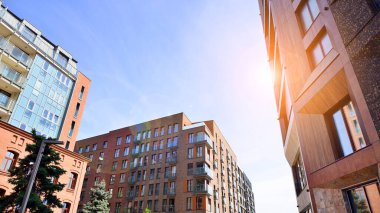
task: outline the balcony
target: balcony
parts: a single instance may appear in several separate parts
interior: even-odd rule
[[[130,165],[130,169],[133,170],[137,169],[138,167],[138,162],[131,162]]]
[[[141,138],[137,138],[135,135],[133,143],[135,144],[133,145],[137,145],[141,144],[142,141]]]
[[[0,37],[0,48],[5,52],[11,56],[18,62],[19,62],[25,66],[26,67],[30,67],[31,63],[32,63],[32,59],[29,55],[5,38],[1,36]]]
[[[13,109],[14,106],[16,102],[16,100],[5,94],[0,91],[0,114],[2,114],[9,115]]]
[[[132,149],[131,155],[134,159],[135,158],[139,156],[139,150],[137,149]]]
[[[137,179],[133,176],[129,176],[128,179],[128,183],[132,185],[136,183]]]
[[[213,194],[213,189],[210,185],[200,184],[198,186],[197,184],[194,188],[194,193],[197,194],[204,194],[210,196],[214,195]]]
[[[126,199],[129,200],[130,200],[134,199],[137,195],[138,194],[134,191],[127,191],[126,195]]]
[[[172,180],[176,178],[176,174],[174,171],[174,173],[171,171],[167,171],[166,173],[165,171],[164,178],[166,178]]]
[[[14,84],[15,85],[19,88],[23,88],[22,87],[25,81],[25,77],[20,73],[6,65],[2,63],[0,63],[0,77],[6,79],[10,84]]]
[[[170,187],[172,188],[168,188],[164,189],[164,194],[166,194],[168,196],[175,196],[176,195],[176,191],[175,187]]]
[[[212,179],[213,177],[213,173],[211,169],[207,167],[197,167],[199,168],[189,169],[188,171],[188,175],[192,175],[196,177],[204,177],[208,179]]]
[[[205,143],[211,150],[213,146],[212,144],[212,141],[209,136],[205,133],[204,132],[201,132],[197,133],[195,137],[192,138],[189,142],[189,144],[196,144]]]
[[[173,205],[163,205],[162,208],[162,212],[165,213],[175,213],[175,206]]]
[[[166,163],[172,164],[176,164],[177,162],[177,157],[176,156],[172,156],[168,158],[166,158]]]

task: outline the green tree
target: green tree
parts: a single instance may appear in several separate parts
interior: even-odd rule
[[[145,208],[144,213],[151,213],[152,212],[149,208]]]
[[[108,213],[109,211],[108,199],[112,198],[110,192],[106,191],[105,188],[105,182],[103,179],[100,183],[95,183],[95,186],[91,188],[90,196],[90,200],[87,202],[82,211],[85,213]]]
[[[53,212],[51,208],[62,207],[61,202],[55,194],[63,189],[65,185],[58,182],[58,178],[66,172],[65,170],[60,167],[60,155],[48,145],[45,148],[31,193],[27,204],[27,208],[30,212],[47,213]],[[13,191],[10,195],[0,198],[0,212],[12,212],[17,211],[17,208],[21,207],[23,199],[28,183],[33,164],[35,161],[42,141],[46,138],[37,134],[33,129],[32,134],[34,139],[32,143],[26,145],[25,151],[29,153],[25,158],[19,160],[18,165],[10,169],[10,177],[8,182],[14,185]]]

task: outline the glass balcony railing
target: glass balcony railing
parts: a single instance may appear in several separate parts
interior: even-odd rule
[[[188,171],[188,175],[200,176],[204,176],[209,178],[212,179],[213,177],[213,173],[211,169],[207,167],[200,167],[196,168],[190,169]]]
[[[196,193],[204,193],[209,195],[213,195],[213,188],[209,185],[203,184],[199,184],[195,186],[194,191]]]
[[[169,188],[165,188],[164,191],[166,195],[168,195],[172,196],[176,195],[176,191],[175,187],[171,187]]]
[[[175,206],[173,205],[162,205],[162,212],[165,213],[175,213]]]
[[[175,179],[176,177],[176,172],[168,171],[166,171],[164,175],[165,178],[171,179]]]
[[[12,56],[14,59],[20,62],[27,67],[29,67],[30,66],[32,62],[32,58],[26,53],[22,50],[6,39],[4,37],[0,36],[0,48],[5,52]]]
[[[12,69],[6,65],[2,63],[0,63],[0,76],[4,77],[5,78],[14,84],[18,85],[16,86],[22,87],[24,82],[25,82],[25,78],[18,72]]]
[[[136,183],[137,179],[133,176],[129,176],[128,178],[128,182],[129,184],[133,184]]]
[[[192,144],[197,143],[201,143],[206,142],[207,145],[212,148],[213,147],[212,142],[212,141],[208,135],[206,133],[202,132],[198,132],[194,137],[190,139],[189,143]]]
[[[6,24],[24,38],[30,42],[34,47],[42,52],[59,66],[66,70],[74,76],[77,76],[77,71],[76,67],[75,67],[69,63],[64,67],[63,67],[58,63],[56,58],[54,58],[55,47],[50,42],[39,36],[34,37],[34,36],[31,37],[29,34],[25,34],[25,32],[23,24],[12,14],[5,8],[0,7],[0,20]],[[33,37],[35,39],[31,39]]]
[[[135,198],[137,193],[134,191],[127,191],[126,196],[127,199],[131,199]]]
[[[139,166],[138,162],[131,162],[130,165],[130,169],[134,169],[138,168],[138,164]]]
[[[0,108],[6,111],[11,111],[13,108],[16,101],[16,100],[0,92]]]
[[[177,163],[177,157],[176,156],[172,156],[167,158],[166,159],[166,163],[174,164]]]

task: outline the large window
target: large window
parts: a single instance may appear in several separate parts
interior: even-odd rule
[[[306,176],[304,167],[303,162],[301,156],[299,156],[294,166],[293,167],[293,174],[295,181],[295,186],[297,195],[299,195],[306,186],[307,184],[306,180]]]
[[[79,175],[73,172],[71,172],[69,176],[68,188],[71,189],[75,189],[76,184],[78,176]]]
[[[190,197],[188,197],[186,201],[186,210],[192,210],[192,198]]]
[[[337,142],[338,147],[337,149],[339,157],[346,156],[366,146],[365,140],[364,140],[360,126],[356,118],[356,113],[353,107],[351,102],[347,103],[349,104],[344,105],[334,112],[333,113],[330,119],[332,120],[333,127],[333,135],[335,139],[338,143]]]
[[[316,41],[313,43],[308,52],[309,53],[309,57],[311,61],[313,67],[317,66],[324,58],[330,51],[332,49],[332,45],[330,39],[326,31],[323,31],[320,35],[316,37]]]
[[[14,166],[17,159],[18,155],[17,153],[11,151],[7,151],[6,155],[1,166],[0,170],[8,172],[10,168],[12,168]]]
[[[308,30],[317,17],[320,12],[317,4],[316,0],[305,0],[301,5],[299,10],[298,13],[298,17],[301,23],[302,29],[305,33]]]
[[[379,182],[374,182],[376,183],[372,183],[358,187],[350,189],[346,191],[348,199],[351,209],[353,213],[374,213],[379,212],[380,206],[380,201]]]

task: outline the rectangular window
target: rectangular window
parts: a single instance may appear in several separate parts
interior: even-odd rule
[[[195,142],[194,138],[194,134],[192,133],[191,132],[188,136],[188,143],[190,144]]]
[[[128,156],[129,154],[129,147],[125,147],[124,149],[123,156]]]
[[[357,126],[353,125],[350,121],[355,120],[350,117],[350,111],[349,106],[351,102],[342,107],[335,111],[330,118],[332,121],[334,131],[333,132],[335,137],[338,142],[339,148],[340,153],[338,153],[339,157],[343,157],[348,155],[366,146],[359,123],[357,123]],[[350,110],[354,110],[353,108]]]
[[[160,189],[160,183],[156,183],[155,188],[155,195],[159,195]]]
[[[320,12],[316,0],[304,0],[306,1],[302,2],[300,8],[297,13],[299,20],[300,20],[303,32],[306,32],[310,27],[317,17]]]
[[[56,60],[58,63],[59,64],[63,67],[66,68],[68,61],[68,57],[64,55],[61,53],[60,53],[57,55],[57,59]]]
[[[379,200],[380,196],[379,187],[379,182],[374,182],[376,183],[372,183],[351,189],[346,191],[351,208],[353,213],[367,212],[365,213],[376,212],[380,209],[380,204]]]
[[[122,169],[126,169],[128,166],[128,161],[127,160],[123,160],[122,163]]]
[[[188,157],[189,159],[193,158],[194,153],[194,149],[192,148],[188,148]]]
[[[80,154],[83,152],[83,148],[81,146],[78,151],[79,155]]]
[[[68,135],[70,137],[72,137],[74,130],[75,126],[75,122],[73,121],[72,121],[70,129]]]
[[[149,130],[147,136],[147,138],[151,138],[151,130]]]
[[[107,140],[106,142],[105,140],[103,143],[103,148],[107,148],[108,144]]]
[[[97,150],[97,144],[93,144],[93,146],[92,150],[95,151]]]
[[[196,202],[196,209],[198,210],[202,209],[203,203],[203,197],[196,197],[197,201]]]
[[[192,210],[192,198],[190,197],[188,197],[186,201],[186,210]]]
[[[299,156],[297,160],[295,165],[293,167],[293,175],[295,179],[294,182],[295,182],[295,186],[297,195],[299,195],[306,186],[307,182],[306,181],[306,176],[304,167],[303,162],[301,156]]]
[[[187,190],[188,192],[192,192],[193,191],[193,187],[192,180],[187,180]]]
[[[197,147],[197,154],[196,152],[197,156],[198,157],[202,157],[203,155],[203,147]]]
[[[122,197],[123,193],[123,189],[124,188],[120,187],[118,189],[117,197],[120,198]]]
[[[114,156],[114,158],[118,158],[119,157],[120,149],[115,149]]]
[[[77,118],[78,114],[79,114],[80,104],[81,103],[77,103],[76,108],[74,113],[74,117]]]
[[[115,213],[121,213],[121,203],[119,202],[118,201],[115,205]],[[119,193],[118,196],[119,198]]]
[[[161,127],[161,135],[162,137],[165,133],[165,127]]]
[[[171,134],[172,132],[172,125],[169,125],[168,128],[168,134]]]
[[[174,133],[177,133],[178,132],[179,124],[174,124]]]
[[[120,174],[120,180],[119,181],[120,183],[124,183],[125,181],[126,174],[125,173],[121,173],[123,174]]]
[[[330,38],[326,31],[323,31],[322,34],[316,37],[316,41],[314,41],[312,45],[309,49],[308,51],[309,57],[311,61],[313,67],[316,67],[325,57],[330,51],[332,49],[332,45],[330,39]]]
[[[121,145],[122,138],[121,137],[117,137],[116,141],[116,145]]]
[[[118,162],[116,161],[112,163],[112,169],[110,170],[115,171],[117,168]]]
[[[31,29],[24,25],[21,30],[21,34],[28,40],[33,43],[37,35],[37,34],[32,31]]]
[[[85,151],[85,152],[89,152],[90,150],[90,145],[87,145]]]
[[[154,137],[158,137],[159,133],[157,132],[159,131],[158,128],[155,128],[154,133]]]
[[[79,99],[82,100],[83,98],[84,93],[85,89],[84,85],[83,87],[82,85],[79,95]]]
[[[110,178],[110,184],[114,184],[115,180],[115,176],[116,178],[115,174],[112,174]]]
[[[126,144],[129,144],[131,141],[131,135],[127,135],[126,138]]]

